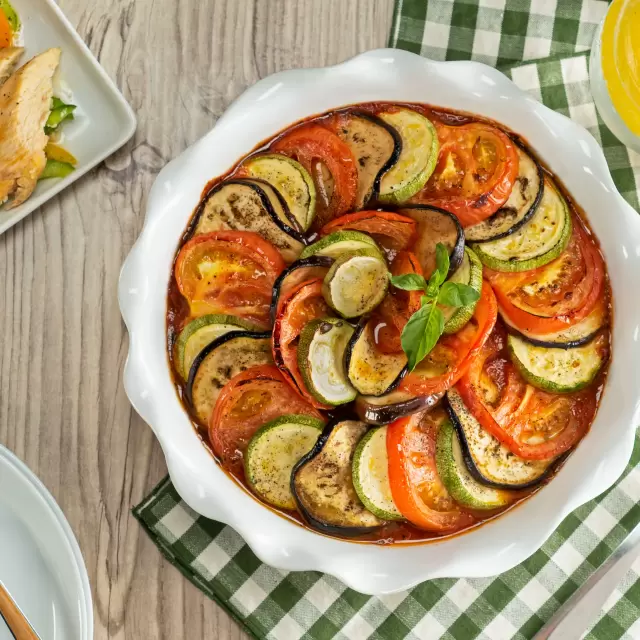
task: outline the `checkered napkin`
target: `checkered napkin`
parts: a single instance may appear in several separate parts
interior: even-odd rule
[[[517,567],[497,577],[484,579],[436,579],[422,584],[407,592],[378,598],[355,593],[333,577],[314,572],[286,573],[262,564],[233,529],[198,516],[180,498],[167,478],[133,512],[165,556],[193,583],[222,606],[254,637],[277,640],[314,639],[385,639],[530,639],[556,610],[610,554],[640,520],[640,436],[626,472],[614,488],[569,515],[539,551]],[[589,47],[597,24],[606,11],[606,2],[562,0],[483,0],[479,3],[468,0],[398,0],[390,44],[438,59],[475,59],[499,66],[522,88],[541,101],[586,126],[603,146],[616,185],[627,200],[637,209],[640,186],[640,156],[624,148],[599,120],[588,90],[588,55],[576,53]],[[640,562],[636,563],[610,598],[586,638],[595,639],[640,638]],[[547,56],[545,61],[521,62]]]

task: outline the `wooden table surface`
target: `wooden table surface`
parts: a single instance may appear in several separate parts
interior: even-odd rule
[[[367,49],[386,46],[394,0],[118,0],[111,2],[60,0],[61,7],[135,110],[139,124],[134,138],[120,151],[0,238],[0,442],[16,453],[40,477],[63,509],[78,539],[87,567],[94,600],[95,638],[172,639],[214,638],[224,640],[247,637],[223,610],[187,582],[177,570],[166,563],[129,512],[167,472],[162,453],[150,430],[131,408],[122,386],[122,370],[129,343],[119,311],[116,294],[119,269],[142,227],[147,195],[156,175],[163,165],[207,132],[232,100],[257,80],[278,70],[334,64]]]

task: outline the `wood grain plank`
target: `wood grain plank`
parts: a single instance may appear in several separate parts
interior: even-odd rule
[[[231,640],[247,637],[229,616],[183,578],[159,553],[129,512],[167,471],[161,452],[150,431],[131,408],[124,393],[121,377],[128,341],[118,308],[116,292],[119,269],[143,224],[147,193],[162,166],[209,130],[233,99],[258,79],[283,69],[334,64],[367,49],[386,46],[394,0],[149,0],[120,0],[109,3],[87,3],[83,0],[62,0],[60,5],[137,113],[139,129],[131,142],[71,188],[0,237],[0,440],[37,472],[64,510],[83,550],[94,597],[95,638],[181,639],[207,637]]]

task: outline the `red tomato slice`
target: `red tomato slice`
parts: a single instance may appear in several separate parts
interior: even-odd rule
[[[213,450],[227,467],[237,475],[242,473],[244,451],[250,439],[261,426],[285,414],[302,414],[322,419],[321,415],[294,391],[276,367],[272,365],[260,365],[248,369],[232,378],[221,391],[210,418],[209,427],[209,437]]]
[[[179,252],[175,266],[175,277],[181,293],[189,302],[192,315],[196,316],[208,313],[228,313],[246,318],[264,326],[269,326],[269,308],[273,283],[285,266],[283,259],[275,247],[255,233],[239,231],[217,231],[196,236],[187,242]]]
[[[0,48],[10,47],[12,45],[13,35],[12,29],[7,17],[4,12],[0,8]]]
[[[485,268],[485,275],[494,289],[502,313],[516,328],[542,335],[557,332],[582,320],[592,311],[602,296],[605,282],[605,269],[602,256],[593,238],[578,218],[574,215],[572,237],[566,249],[557,259],[540,268],[520,273],[502,273]]]
[[[317,278],[300,284],[279,300],[277,313],[272,336],[274,362],[291,385],[299,394],[313,406],[320,409],[331,409],[331,406],[323,404],[313,397],[306,387],[298,366],[297,354],[298,340],[304,326],[314,319],[325,317],[333,317],[334,313],[325,300],[322,293],[322,279]]]
[[[278,139],[271,146],[272,150],[292,157],[303,165],[314,179],[317,191],[316,212],[313,228],[318,229],[331,220],[353,209],[355,204],[358,184],[358,175],[356,161],[349,147],[334,133],[318,124],[309,124],[297,128]],[[329,175],[324,175],[327,170]]]
[[[397,353],[402,351],[400,336],[411,315],[420,309],[422,292],[418,291],[406,291],[390,286],[387,294],[374,313],[375,326],[374,335],[377,345],[383,353]],[[394,276],[412,273],[422,275],[422,269],[416,256],[412,253],[404,251],[397,254],[391,263],[390,270]]]
[[[442,336],[435,347],[417,367],[401,381],[399,389],[416,395],[428,395],[442,392],[454,385],[465,373],[479,353],[494,328],[497,318],[497,306],[495,297],[488,283],[484,282],[482,287],[481,296],[476,306],[472,319],[456,334]]]
[[[505,349],[505,335],[503,330],[497,329],[491,336],[465,375],[461,378],[456,387],[467,407],[484,428],[517,455],[527,459],[542,460],[557,457],[571,448],[583,437],[592,421],[597,408],[597,396],[590,390],[568,394],[553,394],[536,389],[524,381],[508,359]]]
[[[435,458],[438,429],[447,416],[440,407],[431,411],[419,413],[395,421],[388,426],[387,437],[388,471],[392,497],[398,509],[407,520],[419,528],[439,533],[452,533],[471,525],[476,521],[471,514],[462,510],[451,497],[438,475]]]
[[[361,211],[341,216],[331,221],[320,230],[320,235],[326,235],[335,231],[347,229],[364,232],[372,236],[380,245],[389,250],[400,251],[406,249],[412,242],[416,234],[417,224],[414,220],[399,214],[381,211]]]
[[[437,165],[426,186],[412,201],[440,207],[456,215],[464,227],[479,223],[495,213],[508,199],[518,173],[519,164],[516,146],[505,133],[493,126],[482,123],[474,123],[458,126],[450,126],[436,122],[440,148]]]

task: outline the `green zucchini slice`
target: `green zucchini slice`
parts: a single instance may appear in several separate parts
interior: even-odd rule
[[[310,226],[315,216],[316,192],[313,180],[305,168],[296,160],[280,154],[261,154],[250,157],[243,165],[250,177],[257,178],[267,182],[278,191],[286,203],[290,214],[302,230],[306,231]]]
[[[209,344],[219,337],[231,331],[258,331],[259,329],[243,319],[229,315],[209,314],[194,319],[185,326],[178,337],[176,348],[176,367],[184,379],[188,377],[191,366],[197,355]]]
[[[375,247],[342,254],[332,265],[324,279],[323,286],[323,294],[328,304],[344,318],[352,318],[359,317],[373,310],[382,300],[386,294],[389,281],[389,275],[386,263],[380,252]]]
[[[366,234],[357,231],[347,230],[345,231],[337,231],[326,236],[305,248],[300,255],[300,259],[308,258],[313,255],[325,256],[336,259],[344,253],[373,248],[379,250],[377,245],[373,239]]]
[[[472,247],[482,262],[487,266],[497,271],[516,272],[531,270],[543,266],[558,257],[566,247],[571,237],[572,227],[571,215],[566,202],[549,178],[545,180],[542,198],[533,216],[520,228],[512,234],[491,242],[475,243]]]
[[[486,220],[465,229],[465,237],[468,242],[486,242],[500,239],[512,234],[528,222],[535,212],[542,198],[544,181],[544,175],[541,167],[527,151],[517,143],[517,152],[519,160],[519,170],[510,195],[506,203],[495,213]]]
[[[517,490],[532,487],[547,477],[556,464],[557,459],[537,460],[524,459],[514,454],[494,436],[484,429],[467,407],[455,387],[447,391],[448,411],[458,435],[464,461],[471,475],[480,483],[491,487]]]
[[[253,366],[273,363],[271,348],[271,335],[267,333],[257,333],[245,331],[232,331],[219,337],[205,347],[192,362],[186,387],[186,400],[193,409],[197,419],[201,424],[206,425],[220,393],[225,384],[234,376]]]
[[[350,339],[354,331],[353,327],[344,320],[332,318],[323,318],[311,322],[305,326],[301,334],[298,349],[298,365],[308,391],[321,402],[335,406],[350,402],[355,399],[357,392],[350,382],[345,371],[344,360],[345,352]]]
[[[516,496],[509,492],[480,484],[470,473],[465,464],[458,435],[450,420],[444,420],[440,426],[436,446],[436,463],[438,474],[446,488],[456,502],[468,508],[482,510],[490,510],[505,507],[516,499]]]
[[[404,519],[395,504],[392,496],[388,472],[387,440],[387,426],[369,430],[360,441],[355,451],[353,462],[353,485],[361,501],[368,510],[379,518],[387,521]]]
[[[244,454],[245,468],[245,476],[251,489],[266,502],[278,508],[294,510],[296,506],[290,489],[291,473],[295,464],[312,449],[321,433],[324,423],[319,419],[304,415],[285,415],[262,426],[252,437]]]
[[[396,162],[382,177],[380,181],[378,198],[382,202],[392,204],[399,204],[405,202],[423,188],[435,168],[438,156],[439,144],[436,129],[428,119],[415,111],[408,109],[400,109],[396,111],[378,114],[381,119],[396,129],[402,141],[402,149]]]
[[[585,388],[592,383],[608,358],[608,336],[603,333],[586,344],[570,349],[543,347],[534,345],[515,335],[508,335],[508,346],[511,359],[521,374],[530,384],[541,389],[558,393],[568,393]]]
[[[482,286],[482,264],[473,251],[465,246],[465,254],[460,266],[449,279],[449,281],[467,285],[480,293]],[[442,310],[445,320],[444,333],[449,334],[456,333],[466,325],[473,315],[477,302],[475,302],[469,305],[457,308],[447,307],[443,307]]]

